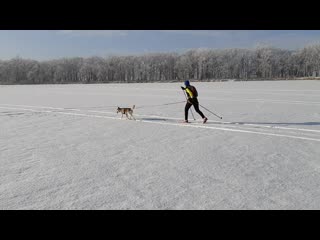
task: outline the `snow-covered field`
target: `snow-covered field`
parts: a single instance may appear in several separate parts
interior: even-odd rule
[[[0,209],[320,209],[320,81],[268,81],[256,82],[195,83],[199,93],[200,104],[223,117],[222,121],[202,109],[209,118],[208,124],[201,124],[199,115],[192,110],[199,123],[182,124],[177,121],[183,119],[184,103],[168,104],[186,100],[178,83],[79,85],[0,86]],[[121,115],[116,113],[116,106],[130,107],[135,103],[136,107],[134,113],[137,121],[120,120]],[[189,120],[193,119],[190,111]]]

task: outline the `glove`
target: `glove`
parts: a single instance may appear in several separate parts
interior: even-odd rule
[[[181,89],[184,90],[185,90],[185,88],[181,86]]]

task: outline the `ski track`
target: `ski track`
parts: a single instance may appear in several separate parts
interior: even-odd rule
[[[199,128],[211,130],[228,131],[232,132],[254,134],[277,137],[283,137],[287,138],[303,140],[320,142],[320,134],[312,137],[311,139],[307,133],[301,136],[301,132],[320,133],[320,131],[316,130],[296,128],[290,128],[275,126],[264,126],[263,125],[264,129],[257,129],[263,127],[255,124],[236,124],[232,126],[227,126],[226,124],[231,124],[231,122],[215,122],[217,123],[221,123],[226,126],[220,127],[215,127],[196,123],[186,124],[171,122],[163,122],[152,120],[145,120],[137,119],[137,122],[165,125],[194,128]],[[115,114],[112,112],[99,111],[89,110],[84,110],[72,108],[68,108],[41,106],[20,105],[8,104],[0,104],[3,106],[9,106],[7,107],[0,107],[0,108],[5,109],[29,111],[35,112],[46,113],[60,114],[64,115],[85,117],[98,118],[110,119],[115,120],[122,120],[117,117],[96,115],[81,113],[73,113],[67,112],[51,111],[53,110],[74,111],[81,112],[111,114]],[[165,119],[175,120],[179,120],[179,118],[174,118],[151,115],[144,115],[134,114],[135,116],[148,117],[155,117]],[[285,132],[286,129],[291,131],[288,133],[299,135],[299,136],[284,134],[275,133],[274,130],[280,130]],[[52,110],[41,110],[33,109],[31,108],[50,109]],[[245,125],[245,128],[241,127]],[[253,128],[249,126],[255,126]],[[313,138],[318,136],[319,138]]]
[[[229,122],[225,121],[220,121],[208,120],[208,123],[227,124],[232,124],[240,126],[253,126],[259,128],[265,128],[278,129],[289,130],[298,131],[309,132],[320,133],[320,130],[307,129],[301,128],[297,128],[283,127],[275,125],[262,125],[246,123]],[[69,108],[55,107],[43,106],[25,105],[5,104],[0,104],[1,105],[17,107],[26,107],[37,108],[52,109],[56,110],[73,111],[82,112],[82,111],[86,112],[95,113],[109,114],[113,114],[116,112],[105,111],[89,110],[83,109]],[[151,117],[164,119],[175,120],[181,120],[181,118],[168,117],[166,116],[151,115],[135,114],[137,113],[133,114],[136,116],[147,117]]]

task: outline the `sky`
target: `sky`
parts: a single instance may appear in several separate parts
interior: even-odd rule
[[[222,49],[231,48],[253,48],[260,44],[266,44],[275,47],[286,49],[298,49],[310,44],[320,43],[320,30],[0,30],[0,60],[7,60],[16,57],[38,60],[47,60],[68,57],[89,57],[96,56],[105,57],[111,55],[137,55],[153,52],[176,52],[181,53],[189,49],[200,48]]]

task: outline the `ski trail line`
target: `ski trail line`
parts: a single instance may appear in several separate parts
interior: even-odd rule
[[[214,127],[209,126],[193,125],[174,123],[168,123],[158,122],[147,120],[137,120],[135,121],[139,122],[164,125],[174,126],[185,127],[196,128],[200,128],[214,130],[226,131],[233,132],[247,133],[261,135],[270,136],[283,137],[287,138],[304,140],[320,142],[320,139],[315,138],[303,137],[281,134],[252,131],[247,130],[233,129]],[[78,113],[76,113],[60,112],[47,110],[39,110],[24,108],[4,107],[0,107],[0,108],[5,109],[23,110],[26,111],[49,113],[66,115],[75,116],[87,117],[96,118],[102,118],[107,119],[120,120],[119,118],[106,116],[94,115]]]
[[[208,123],[215,123],[224,124],[228,125],[228,124],[236,126],[252,126],[261,128],[276,129],[291,130],[296,131],[309,132],[320,133],[320,130],[308,129],[303,128],[299,128],[283,127],[275,125],[263,125],[247,123],[240,123],[234,122],[220,121],[208,120]],[[0,104],[1,105],[19,107],[24,107],[39,108],[50,109],[67,111],[88,112],[92,113],[111,114],[115,114],[115,112],[106,111],[90,110],[81,109],[69,108],[53,107],[41,106],[25,105],[5,104]],[[181,120],[181,118],[167,117],[155,115],[154,115],[133,114],[136,116],[147,117],[152,117],[164,119],[175,120]]]

